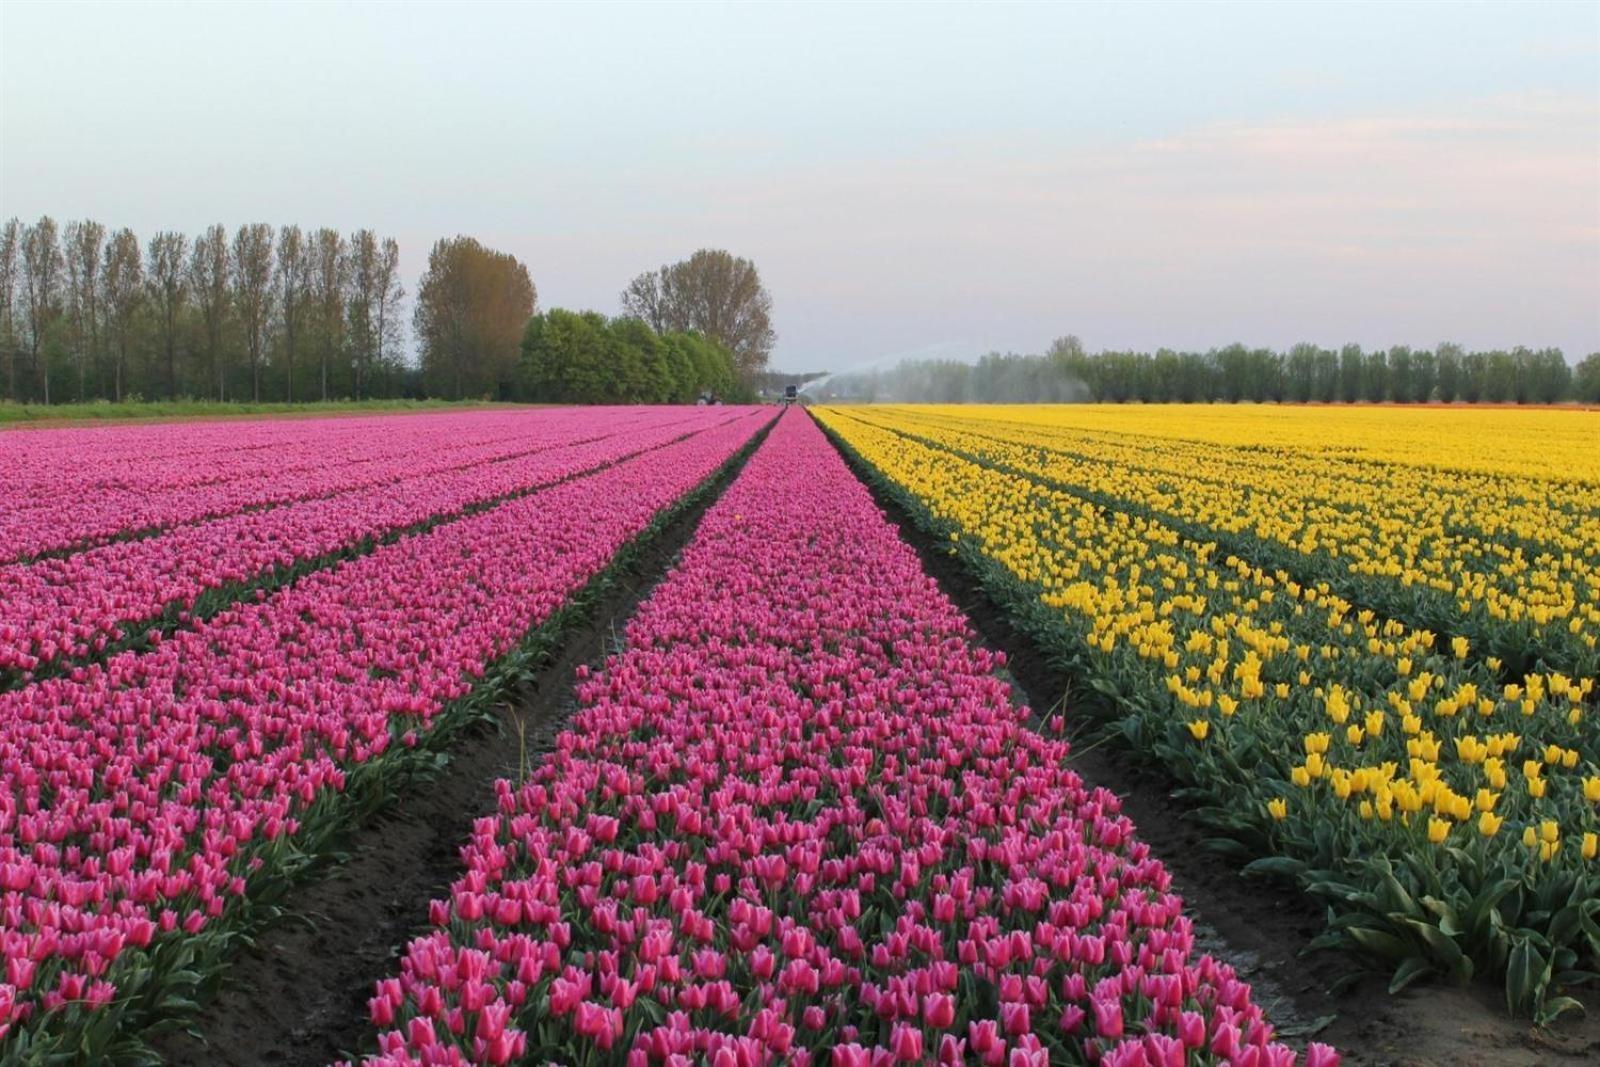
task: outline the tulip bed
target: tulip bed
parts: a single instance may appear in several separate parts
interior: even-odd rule
[[[1194,952],[1192,930],[1168,876],[1106,790],[1089,790],[1069,767],[1059,717],[1040,732],[994,672],[1005,659],[976,646],[969,627],[808,417],[789,411],[702,523],[679,563],[628,624],[625,647],[592,676],[580,672],[579,713],[525,783],[498,783],[498,810],[479,819],[464,851],[465,872],[370,1002],[379,1065],[545,1062],[877,1065],[891,1063],[1295,1064],[1229,967]],[[1303,1057],[1308,1067],[1337,1063],[1333,1050],[1314,1044]]]
[[[441,473],[515,455],[544,442],[570,442],[595,423],[591,416],[571,408],[542,411],[448,413],[395,417],[243,422],[57,430],[0,434],[0,495],[10,506],[0,513],[0,562],[25,561],[40,555],[66,555],[104,541],[152,534],[172,526],[384,483],[430,469]]]
[[[383,482],[326,495],[326,479],[302,482],[300,501],[171,528],[154,537],[117,541],[66,556],[0,566],[0,585],[7,593],[0,605],[0,681],[27,682],[51,665],[101,655],[145,638],[149,629],[165,630],[217,610],[257,587],[272,587],[391,538],[604,465],[728,418],[726,410],[702,409],[688,415],[663,407],[611,417],[601,422],[571,411],[540,413],[517,435],[487,446],[447,447],[431,458],[411,453],[368,467],[367,476]]]
[[[1600,737],[1595,730],[1594,677],[1566,675],[1535,654],[1520,675],[1464,634],[1444,635],[1350,599],[1308,551],[1297,561],[1245,544],[1251,532],[1277,530],[1261,494],[1239,487],[1213,491],[1198,476],[1223,472],[1192,457],[1155,478],[1120,473],[1125,462],[1161,463],[1159,440],[1142,460],[1117,441],[1084,435],[1073,445],[1094,462],[1042,445],[1017,444],[1002,415],[977,409],[969,419],[894,409],[827,409],[818,416],[888,494],[962,559],[1010,614],[1098,696],[1079,710],[1102,717],[1110,732],[1190,786],[1196,809],[1257,872],[1288,876],[1332,905],[1335,919],[1323,943],[1355,948],[1393,966],[1395,988],[1430,974],[1503,978],[1509,1008],[1547,1019],[1575,1005],[1560,988],[1592,980],[1600,964]],[[1275,468],[1311,470],[1318,445],[1305,442],[1261,454],[1237,448],[1235,480],[1315,498],[1317,483],[1276,480]],[[1597,555],[1594,544],[1561,558],[1567,577],[1528,585],[1567,590],[1569,633],[1583,639],[1594,605],[1571,598],[1575,578]],[[1548,523],[1586,544],[1591,536],[1563,482],[1552,483]],[[1196,518],[1224,526],[1221,504],[1206,516],[1201,500],[1256,501],[1257,526],[1242,522],[1216,535]],[[1486,466],[1483,477],[1517,483],[1503,494],[1533,499],[1529,473]],[[1436,510],[1452,524],[1468,522],[1478,505],[1445,497]],[[1500,640],[1537,636],[1507,617]],[[1191,436],[1209,442],[1214,431],[1195,415]],[[1576,461],[1562,479],[1583,479],[1584,464]],[[1398,471],[1388,484],[1408,484],[1415,474]],[[1099,427],[1106,419],[1090,408],[1082,417]],[[1362,551],[1387,543],[1379,531]]]
[[[1542,477],[1354,456],[1343,450],[1265,447],[1246,452],[1235,445],[1151,436],[1138,431],[1173,418],[1166,411],[1129,419],[1122,432],[1082,424],[1072,408],[882,408],[862,415],[871,423],[1042,482],[1120,512],[1145,516],[1267,568],[1288,570],[1301,582],[1327,582],[1339,596],[1415,627],[1469,638],[1472,647],[1501,661],[1507,679],[1545,668],[1591,677],[1600,669],[1600,506],[1600,463],[1575,457],[1558,470],[1552,462]],[[1582,430],[1587,418],[1579,412],[1510,413],[1540,419],[1555,440]],[[1425,457],[1448,462],[1453,456],[1448,437]],[[1497,432],[1492,420],[1481,431]]]
[[[327,854],[335,833],[436,764],[435,750],[464,725],[490,717],[497,693],[537,657],[566,610],[618,555],[740,451],[771,417],[760,409],[723,409],[695,433],[604,468],[407,537],[226,610],[149,648],[0,695],[0,948],[0,1061],[93,1061],[138,1052],[138,1035],[148,1027],[180,1025],[242,937],[273,912],[286,886]]]

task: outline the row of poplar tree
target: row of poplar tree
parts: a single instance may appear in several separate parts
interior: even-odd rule
[[[1090,400],[1104,402],[1495,403],[1546,404],[1566,402],[1600,403],[1600,354],[1591,354],[1573,368],[1558,348],[1470,351],[1449,342],[1430,350],[1399,346],[1368,351],[1353,343],[1336,349],[1301,343],[1285,351],[1236,344],[1203,352],[1163,349],[1156,352],[1109,350],[1090,354],[1071,336],[1057,340],[1044,355],[989,354],[974,363],[952,360],[910,360],[892,368],[833,377],[818,395],[883,400],[941,402],[1054,402]]]
[[[60,226],[48,215],[29,225],[12,218],[0,227],[0,386],[7,401],[44,402],[202,397],[224,400],[302,400],[397,395],[405,385],[399,250],[396,241],[363,228],[347,235],[333,229],[245,224],[232,233],[217,224],[194,236],[163,230],[142,241],[134,232],[85,219]]]

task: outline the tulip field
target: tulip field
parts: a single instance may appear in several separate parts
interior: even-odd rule
[[[374,1067],[513,1063],[861,1067],[897,1064],[1334,1067],[1341,1059],[1303,1015],[1280,1034],[1275,1001],[1183,901],[1169,867],[1073,747],[1110,744],[1157,774],[1261,898],[1313,900],[1329,919],[1314,943],[1381,966],[1394,992],[1423,979],[1496,984],[1509,1014],[1546,1024],[1579,1006],[1600,973],[1600,424],[1582,411],[1058,405],[528,408],[8,432],[0,444],[0,1063],[151,1062],[175,1031],[195,1038],[233,963],[298,916],[306,888],[403,799],[425,794],[474,737],[498,747],[515,704],[557,677],[548,731],[512,764],[480,765],[473,805],[431,794],[462,817],[435,840],[459,840],[459,864],[418,873],[405,925],[380,936],[340,1032],[320,1047]],[[1061,706],[1032,708],[1008,672],[1010,644],[987,645],[949,594],[947,566],[962,571],[1068,690]],[[634,574],[607,643],[583,652],[573,633],[622,574]]]
[[[101,652],[157,623],[236,601],[242,588],[277,581],[344,551],[559,481],[665,442],[684,433],[683,416],[617,417],[595,427],[593,419],[569,411],[515,432],[499,415],[456,426],[439,419],[422,434],[380,447],[370,441],[371,426],[340,463],[343,439],[279,442],[285,424],[253,423],[261,438],[223,452],[216,471],[208,458],[205,472],[161,467],[108,476],[110,492],[94,485],[46,494],[28,484],[33,471],[44,485],[61,458],[21,456],[24,476],[6,488],[25,504],[0,515],[0,553],[12,561],[0,567],[6,598],[0,606],[0,676],[24,682],[55,662]],[[74,499],[104,504],[111,508],[136,500],[137,508],[122,513],[70,507]],[[96,463],[91,438],[74,462]],[[43,559],[27,553],[55,552]]]
[[[877,484],[955,555],[1022,629],[1069,668],[1085,696],[1075,709],[1112,739],[1185,785],[1184,798],[1249,872],[1289,880],[1330,907],[1331,923],[1319,943],[1347,948],[1391,969],[1394,990],[1427,976],[1502,982],[1509,1010],[1547,1020],[1579,1006],[1567,993],[1600,971],[1600,742],[1595,691],[1600,633],[1600,426],[1591,412],[1231,407],[828,407],[816,417]]]
[[[969,627],[810,418],[790,410],[703,521],[680,561],[627,626],[625,648],[577,686],[581,708],[542,764],[523,783],[500,782],[497,810],[483,813],[465,846],[463,876],[429,909],[431,931],[410,943],[395,975],[379,980],[369,1004],[382,1064],[539,1063],[884,1064],[1337,1064],[1333,1050],[1313,1043],[1302,1058],[1282,1045],[1232,968],[1195,952],[1193,932],[1162,865],[1137,838],[1115,795],[1088,787],[1069,769],[1059,721],[1037,733],[994,670],[1005,658],[975,646]]]
[[[747,445],[772,416],[755,408],[657,409],[251,424],[244,427],[20,433],[0,439],[8,492],[25,505],[7,514],[6,545],[24,593],[13,605],[8,575],[4,656],[26,672],[47,651],[74,657],[174,607],[175,628],[153,630],[149,643],[0,693],[0,949],[0,1060],[102,1059],[126,1052],[134,1031],[182,1016],[252,923],[259,922],[352,811],[403,785],[413,762],[461,722],[485,715],[492,674],[632,539]],[[181,617],[201,592],[248,582],[264,568],[319,558],[326,564],[279,590],[261,588],[200,620]],[[97,447],[117,454],[102,470],[107,499],[130,492],[144,502],[121,519],[101,506],[92,468]],[[82,516],[63,497],[37,501],[53,472],[74,485]],[[175,458],[209,432],[219,461]],[[455,475],[418,484],[413,473],[441,466]],[[329,462],[343,448],[357,459],[336,477]],[[99,599],[85,585],[102,577],[117,590]],[[125,451],[142,445],[158,457],[140,466]],[[408,530],[410,535],[375,545],[383,530]],[[329,556],[364,540],[369,551]]]

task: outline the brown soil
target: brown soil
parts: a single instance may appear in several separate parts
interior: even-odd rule
[[[151,1043],[166,1063],[183,1067],[243,1067],[260,1064],[312,1067],[374,1051],[366,1002],[376,981],[394,974],[407,941],[425,929],[428,901],[444,896],[461,871],[459,847],[467,841],[473,820],[494,810],[493,783],[500,777],[516,777],[522,760],[534,761],[548,749],[574,709],[575,668],[599,663],[618,646],[625,622],[670,568],[706,510],[737,471],[737,467],[647,544],[587,613],[583,622],[568,629],[554,658],[502,708],[500,729],[482,728],[455,747],[438,779],[396,800],[392,808],[349,836],[344,848],[349,857],[324,880],[298,888],[290,903],[298,920],[273,927],[231,969],[225,988],[201,1013],[192,1032],[163,1034]]]
[[[1387,976],[1366,971],[1359,961],[1337,952],[1306,953],[1309,942],[1323,930],[1323,909],[1292,886],[1241,876],[1237,864],[1207,849],[1208,832],[1185,817],[1184,806],[1172,796],[1177,784],[1110,746],[1081,745],[1071,762],[1088,785],[1105,787],[1120,796],[1141,837],[1169,870],[1195,924],[1201,949],[1235,966],[1286,1041],[1299,1045],[1314,1039],[1337,1047],[1348,1067],[1575,1067],[1600,1059],[1600,994],[1587,992],[1588,1015],[1543,1030],[1507,1016],[1499,989],[1481,983],[1466,987],[1418,984],[1394,996],[1387,992]],[[1005,651],[1012,682],[1037,715],[1066,711],[1070,735],[1073,680],[1061,673],[1031,639],[1017,630],[948,548],[924,534],[890,497],[873,488],[877,503],[920,554],[925,569],[964,612],[987,645]]]

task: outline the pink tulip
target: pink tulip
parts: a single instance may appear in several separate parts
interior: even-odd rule
[[[1035,732],[964,620],[808,418],[791,411],[703,520],[678,562],[626,625],[622,649],[576,682],[578,710],[525,783],[503,783],[463,848],[464,871],[430,933],[410,945],[399,970],[411,980],[399,1019],[433,993],[449,1011],[496,1003],[458,976],[464,958],[489,969],[474,978],[491,990],[524,979],[530,992],[505,1024],[539,1025],[569,1061],[593,1058],[631,1034],[615,1057],[645,1064],[816,1062],[815,1049],[829,1048],[829,1063],[872,1066],[902,1062],[1046,1064],[1056,1043],[1078,1058],[1130,1065],[1173,1062],[1214,1026],[1268,1039],[1264,1018],[1230,968],[1193,952],[1192,932],[1170,882],[1110,793],[1089,789],[1069,768],[1059,732]],[[960,1036],[949,1032],[975,985],[999,992],[999,1019],[970,1019]],[[489,1043],[473,1036],[445,1041],[467,1060],[485,1060]],[[515,926],[494,921],[502,900],[519,904]],[[462,901],[488,901],[469,919]]]

